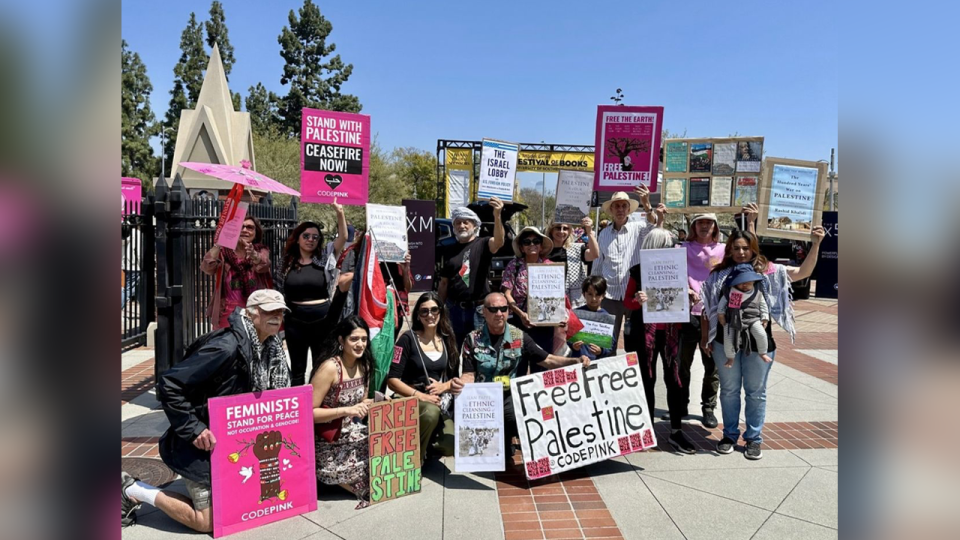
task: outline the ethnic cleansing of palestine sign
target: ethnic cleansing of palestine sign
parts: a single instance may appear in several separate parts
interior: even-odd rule
[[[657,445],[650,414],[647,408],[636,352],[594,362],[585,369],[578,365],[517,378],[512,381],[512,395],[527,478],[535,479],[649,448]]]

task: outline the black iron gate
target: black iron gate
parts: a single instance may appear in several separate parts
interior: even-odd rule
[[[155,273],[153,199],[149,198],[142,201],[128,201],[124,203],[125,210],[121,225],[121,292],[122,296],[121,319],[121,352],[146,344],[148,325],[155,320]]]
[[[155,203],[156,224],[157,289],[156,298],[157,320],[156,345],[156,372],[160,373],[179,362],[183,356],[184,349],[198,337],[210,331],[212,327],[206,314],[214,293],[214,278],[200,271],[200,263],[204,255],[213,245],[213,238],[223,205],[222,201],[200,200],[190,199],[178,174],[169,189],[163,182],[158,183]],[[273,206],[272,196],[268,194],[259,204],[249,204],[247,212],[259,220],[264,230],[263,243],[270,249],[271,268],[277,268],[282,258],[283,246],[290,232],[297,224],[297,199],[292,199],[290,207]]]

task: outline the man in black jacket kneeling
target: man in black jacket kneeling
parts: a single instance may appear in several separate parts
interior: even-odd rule
[[[148,485],[122,472],[122,505],[121,524],[125,527],[135,521],[135,513],[142,503],[150,504],[185,526],[201,532],[212,532],[212,505],[210,455],[217,441],[208,427],[209,417],[206,401],[210,398],[289,387],[290,377],[287,359],[278,335],[286,308],[282,294],[273,290],[257,290],[249,296],[246,309],[237,309],[229,318],[229,326],[201,337],[187,350],[183,361],[161,375],[157,387],[158,398],[171,425],[160,440],[160,455],[165,464],[184,478],[189,496]]]

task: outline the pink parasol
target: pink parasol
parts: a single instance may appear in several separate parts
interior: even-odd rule
[[[203,174],[226,181],[250,187],[259,190],[296,196],[300,196],[300,192],[286,186],[279,182],[250,169],[240,166],[191,162],[181,162],[180,165]]]

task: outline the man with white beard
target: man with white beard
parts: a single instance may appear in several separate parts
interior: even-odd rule
[[[245,309],[239,308],[228,317],[229,325],[201,337],[185,351],[184,360],[159,376],[156,392],[171,425],[160,441],[160,456],[164,463],[184,478],[189,497],[173,491],[162,490],[122,473],[121,504],[121,525],[125,527],[135,522],[136,510],[144,503],[154,506],[176,521],[199,532],[212,532],[212,505],[210,457],[217,442],[209,427],[208,398],[290,387],[290,375],[287,358],[278,335],[285,311],[289,311],[280,292],[269,289],[254,291],[249,297]]]
[[[438,291],[440,298],[445,302],[456,339],[457,347],[461,346],[467,334],[483,322],[478,310],[490,290],[488,276],[493,256],[504,244],[505,235],[501,214],[504,204],[498,197],[492,197],[489,201],[494,216],[494,236],[487,238],[479,238],[481,221],[476,213],[466,207],[455,208],[452,213],[453,230],[458,242],[453,252],[449,253],[441,270]]]

